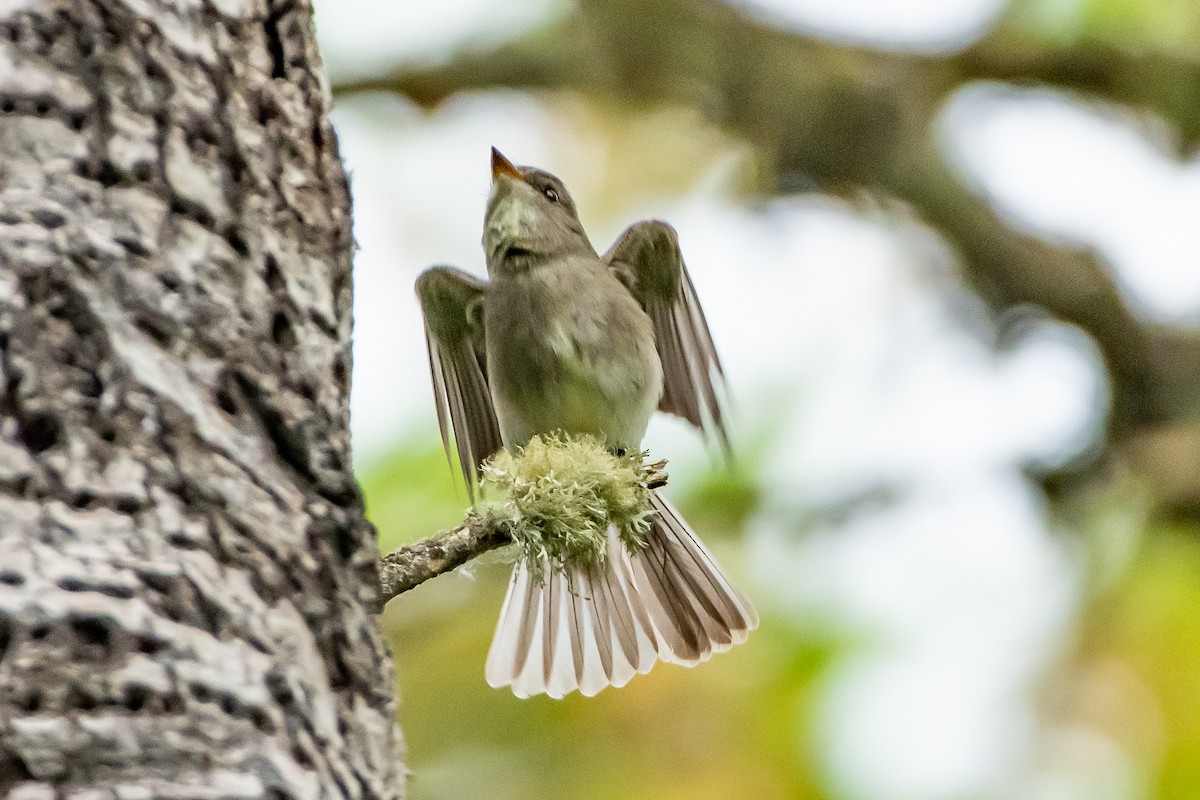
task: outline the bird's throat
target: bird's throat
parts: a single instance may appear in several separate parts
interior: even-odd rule
[[[531,250],[516,244],[505,247],[501,256],[502,260],[507,262],[516,259],[527,260],[531,258],[535,255]]]

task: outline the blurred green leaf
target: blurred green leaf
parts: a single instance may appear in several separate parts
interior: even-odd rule
[[[457,473],[452,471],[439,444],[400,444],[380,463],[372,465],[358,476],[366,501],[367,517],[377,526],[380,551],[389,552],[400,546],[432,535],[461,521],[467,506],[466,492],[459,484]]]

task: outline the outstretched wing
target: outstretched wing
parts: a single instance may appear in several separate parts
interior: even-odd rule
[[[728,436],[723,419],[724,375],[701,307],[683,261],[676,232],[669,224],[659,221],[643,221],[628,227],[603,258],[640,303],[651,319],[664,375],[664,392],[659,408],[688,420],[729,450]]]
[[[501,448],[501,437],[487,382],[482,317],[482,302],[487,283],[467,273],[450,267],[438,266],[426,270],[417,278],[416,291],[424,316],[429,360],[441,436],[448,460],[450,456],[449,428],[452,427],[458,458],[468,490],[473,496],[481,462]]]

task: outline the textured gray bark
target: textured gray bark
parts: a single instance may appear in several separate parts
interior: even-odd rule
[[[329,102],[306,3],[287,0],[0,0],[0,797],[396,797],[402,789],[390,661],[372,613],[378,587],[373,533],[352,476],[348,434],[351,233],[347,184],[326,114]]]

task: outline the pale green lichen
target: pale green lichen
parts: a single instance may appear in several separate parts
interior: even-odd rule
[[[516,546],[517,559],[525,563],[536,580],[543,580],[545,568],[556,569],[602,565],[608,557],[608,525],[615,526],[619,539],[633,553],[645,548],[645,537],[650,528],[650,491],[646,484],[645,453],[614,454],[598,440],[589,436],[550,435],[543,437],[535,436],[514,454],[504,449],[483,465],[482,498],[476,512],[508,529]]]

